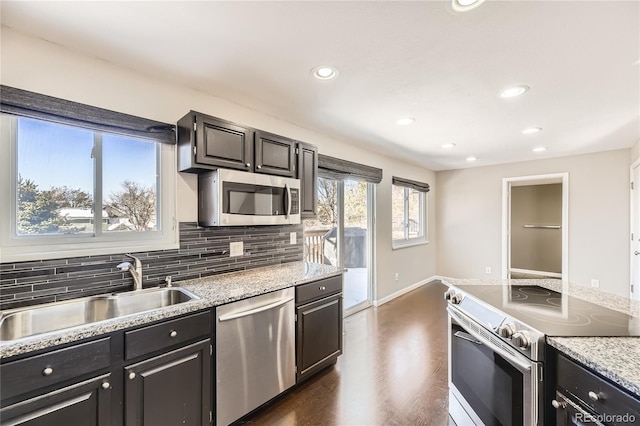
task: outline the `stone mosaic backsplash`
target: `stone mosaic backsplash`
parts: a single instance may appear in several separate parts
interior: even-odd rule
[[[180,223],[180,249],[132,253],[142,261],[144,287],[153,287],[163,284],[166,276],[171,275],[174,283],[184,280],[303,260],[303,225],[298,225],[202,228],[193,223]],[[63,300],[111,292],[130,290],[134,284],[130,274],[117,270],[116,265],[129,259],[122,254],[117,254],[0,264],[0,309],[4,309]],[[239,257],[229,257],[229,242],[244,241],[244,255]],[[290,232],[296,232],[296,244],[290,244]]]

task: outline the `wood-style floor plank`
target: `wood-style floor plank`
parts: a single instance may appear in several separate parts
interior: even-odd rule
[[[429,425],[440,426],[451,424],[448,415],[447,360],[447,318],[443,296],[446,287],[439,282],[432,282],[376,308],[370,308],[344,319],[344,352],[335,366],[326,369],[303,384],[294,388],[242,420],[241,424],[260,425],[343,425],[365,426],[390,425]]]

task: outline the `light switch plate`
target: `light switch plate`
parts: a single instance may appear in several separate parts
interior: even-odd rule
[[[242,256],[243,254],[243,243],[244,242],[241,241],[237,242],[231,242],[230,245],[230,257]]]
[[[290,232],[290,244],[295,244],[297,240],[297,236],[296,232]]]

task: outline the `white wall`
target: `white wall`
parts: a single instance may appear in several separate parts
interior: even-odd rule
[[[435,222],[435,172],[375,153],[357,146],[353,141],[337,140],[277,118],[266,113],[250,109],[236,103],[164,81],[157,80],[96,58],[77,54],[57,45],[20,34],[2,26],[1,42],[2,52],[0,80],[2,84],[165,122],[174,123],[190,110],[194,110],[317,145],[321,153],[384,169],[384,178],[377,188],[376,217],[377,299],[382,298],[435,274],[436,227]],[[430,244],[398,250],[391,250],[391,175],[430,183],[434,189],[429,195],[429,234]],[[196,186],[196,175],[178,174],[178,221],[195,221],[197,217]],[[396,271],[400,273],[399,282],[392,280]]]
[[[629,181],[630,149],[600,153],[441,172],[437,173],[438,196],[436,201],[437,227],[438,231],[437,272],[441,275],[464,278],[471,277],[499,278],[501,269],[501,225],[502,221],[501,204],[502,178],[564,172],[569,172],[569,280],[574,283],[589,285],[592,279],[599,279],[601,290],[629,297]],[[484,272],[486,266],[492,267],[492,276],[487,276]]]

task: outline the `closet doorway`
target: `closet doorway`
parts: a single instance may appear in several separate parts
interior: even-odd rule
[[[507,178],[503,179],[503,263],[502,278],[556,278],[568,281],[568,173]]]

